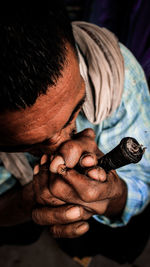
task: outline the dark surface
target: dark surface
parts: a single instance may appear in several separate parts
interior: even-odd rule
[[[91,267],[96,266],[137,266],[146,267],[150,259],[150,242],[149,238],[150,234],[150,206],[148,206],[143,213],[133,218],[127,226],[114,229],[104,225],[101,225],[93,219],[90,222],[90,229],[88,233],[79,238],[73,239],[62,239],[54,240],[51,238],[47,227],[40,227],[32,223],[24,224],[17,227],[5,228],[4,227],[0,229],[0,238],[1,242],[0,251],[0,266],[8,267],[41,266],[79,266],[71,258],[75,256],[82,258],[86,256],[92,256],[93,258],[89,266]],[[138,264],[139,260],[141,264]]]
[[[150,234],[150,204],[143,213],[133,218],[127,226],[123,227],[115,228],[111,228],[105,225],[100,224],[96,221],[94,219],[90,220],[90,229],[88,233],[79,238],[73,240],[71,239],[62,239],[58,240],[60,247],[65,251],[72,256],[78,255],[79,257],[88,256],[95,256],[96,254],[100,254],[116,261],[119,263],[127,263],[125,262],[131,263],[141,254],[145,247],[149,238]]]
[[[0,246],[7,244],[12,245],[28,245],[33,243],[36,242],[39,238],[44,228],[40,226],[39,226],[32,222],[29,222],[27,223],[11,227],[0,227]]]
[[[121,0],[123,1],[117,0],[64,0],[69,16],[71,20],[84,20],[95,24],[101,27],[105,27],[114,33],[118,37],[119,41],[125,45],[133,54],[142,66],[145,72],[146,78],[150,87],[150,21],[149,17],[150,11],[150,0]]]

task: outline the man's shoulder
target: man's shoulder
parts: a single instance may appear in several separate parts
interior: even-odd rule
[[[146,81],[146,80],[145,76],[144,71],[141,65],[131,51],[125,46],[121,43],[119,43],[120,48],[122,55],[124,59],[125,75],[128,73],[130,73],[130,76],[136,78],[136,80],[137,82],[143,80],[145,83]]]
[[[122,44],[120,44],[120,49],[124,59],[124,67],[125,71],[124,80],[124,88],[122,98],[122,102],[123,100],[125,104],[128,103],[128,104],[132,102],[139,102],[139,104],[143,104],[140,102],[143,102],[143,99],[147,99],[149,103],[150,99],[149,89],[144,71],[142,67],[130,50],[127,48]]]

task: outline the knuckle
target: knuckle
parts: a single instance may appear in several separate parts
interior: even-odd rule
[[[109,200],[107,199],[103,200],[102,200],[94,203],[94,206],[92,207],[94,212],[94,214],[102,215],[106,215],[107,209],[108,211]]]
[[[36,197],[36,202],[39,204],[45,204],[44,200],[43,199],[41,194],[37,194]]]
[[[83,131],[83,135],[88,136],[92,138],[95,138],[95,133],[93,129],[92,128],[88,128]]]
[[[56,213],[55,211],[53,215],[55,223],[64,223],[65,221],[65,212],[64,212],[62,208],[62,210],[60,209],[56,211]]]
[[[58,155],[52,160],[52,161],[50,165],[50,171],[53,173],[57,173],[58,171],[58,169],[59,165],[64,164],[64,160],[62,156]]]
[[[49,225],[53,224],[54,218],[53,213],[45,207],[44,207],[40,209],[36,209],[32,211],[32,218],[34,222],[40,225]]]
[[[54,238],[59,238],[63,237],[62,234],[62,230],[61,226],[57,225],[54,225],[50,227],[50,232]]]
[[[37,209],[36,209],[32,211],[32,218],[35,223],[40,224],[41,224],[41,217]]]
[[[94,186],[89,188],[87,188],[89,189],[85,191],[85,189],[81,197],[82,201],[87,202],[92,202],[97,200],[98,196],[97,188]]]
[[[94,153],[96,150],[97,152],[97,145],[94,140],[91,141],[91,145],[93,148]]]
[[[81,140],[85,147],[87,143],[88,144],[88,148],[89,152],[94,153],[94,155],[97,151],[97,147],[98,148],[96,143],[95,140],[94,140],[89,137],[83,137]]]
[[[59,184],[59,183],[57,179],[55,179],[55,181],[54,179],[52,183],[51,183],[49,187],[50,189],[51,194],[55,197],[58,197],[59,187],[60,189]]]
[[[73,226],[70,231],[70,236],[73,238],[78,236],[79,235],[77,231],[77,227],[78,223],[74,223],[76,224],[73,224]]]
[[[49,194],[48,190],[44,190],[41,194],[40,196],[43,201],[45,201],[49,198]]]
[[[65,159],[66,166],[69,168],[74,168],[75,166],[78,162],[81,155],[82,154],[81,149],[73,148],[75,149],[71,149],[73,150],[69,152],[68,150],[68,154],[64,157]]]
[[[43,205],[48,203],[50,198],[50,195],[48,191],[46,190],[42,192],[39,197],[39,204],[43,204]]]
[[[50,198],[50,192],[49,194],[48,190],[44,190],[44,191],[36,193],[35,196],[36,201],[38,204],[42,204],[43,205],[47,203],[47,202]]]
[[[108,208],[109,204],[109,200],[106,200],[102,202],[101,207],[101,211],[100,212],[102,215],[105,214]]]
[[[68,141],[61,145],[59,152],[62,154],[66,154],[66,151],[67,153],[69,149],[69,151],[72,150],[74,147],[74,142],[71,140]]]
[[[64,202],[54,197],[50,197],[48,205],[49,204],[52,206],[56,206],[54,207],[64,204]]]
[[[80,215],[79,219],[82,220],[86,220],[90,218],[91,217],[91,213],[84,208],[82,207],[80,207]]]
[[[50,227],[50,231],[53,237],[56,238],[73,238],[77,236],[76,228],[76,224],[70,224],[66,225],[54,225]]]

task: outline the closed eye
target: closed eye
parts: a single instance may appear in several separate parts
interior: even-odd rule
[[[85,101],[86,95],[86,93],[76,106],[73,111],[68,120],[63,127],[63,129],[67,127],[72,121],[74,119],[75,115],[77,112],[78,111],[80,110]]]

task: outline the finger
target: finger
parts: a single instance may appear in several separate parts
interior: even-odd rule
[[[84,206],[85,210],[86,209],[95,215],[95,214],[104,215],[107,209],[109,204],[109,200],[107,199],[105,200],[90,202],[85,202],[83,206]]]
[[[33,173],[35,175],[37,175],[39,173],[40,167],[39,169],[39,164],[37,164],[34,166]]]
[[[49,155],[45,154],[41,157],[40,164],[43,165],[48,161],[48,156]]]
[[[94,130],[91,128],[87,128],[81,132],[78,133],[74,136],[78,138],[79,137],[86,137],[84,136],[92,138],[94,140],[96,136]]]
[[[94,138],[95,140],[95,134],[93,130],[89,128],[75,135],[73,140],[70,140],[62,144],[59,149],[59,155],[61,155],[64,160],[64,163],[60,163],[63,164],[65,163],[68,168],[72,168],[78,163],[79,159],[83,152],[88,151],[93,152],[97,148]]]
[[[53,175],[51,178],[51,180],[49,182],[49,188],[52,195],[58,199],[60,199],[68,203],[79,203],[78,200],[79,198],[77,193],[76,192],[69,183],[60,176]]]
[[[120,180],[118,176],[114,170],[110,171],[107,175],[107,179],[103,182],[102,183],[94,179],[91,179],[87,176],[79,173],[74,169],[68,169],[62,173],[62,175],[63,179],[67,181],[72,187],[84,202],[91,202],[99,200],[103,200],[115,197],[115,195],[119,193],[118,190],[120,186]]]
[[[85,174],[92,179],[94,179],[98,181],[102,182],[106,181],[107,177],[106,172],[102,168],[98,166],[93,166],[95,167],[92,167],[86,170]]]
[[[33,172],[34,175],[37,175],[40,171],[40,166],[45,164],[45,167],[47,162],[48,162],[48,156],[45,154],[43,154],[40,160],[40,164],[36,164],[34,167]]]
[[[89,229],[89,224],[87,222],[81,221],[79,222],[78,222],[66,225],[52,225],[54,226],[50,227],[50,231],[53,237],[56,238],[75,238],[80,236],[86,233]]]
[[[104,199],[100,196],[103,195],[104,197],[104,192],[102,195],[101,191],[105,189],[105,193],[107,186],[106,186],[101,189],[101,188],[97,185],[102,183],[93,182],[95,183],[90,183],[90,185],[86,185],[84,179],[84,183],[82,187],[81,184],[81,179],[79,183],[78,183],[77,178],[77,176],[73,176],[80,189],[80,191],[74,189],[70,182],[68,183],[64,181],[62,177],[59,178],[61,179],[54,179],[54,183],[51,188],[52,194],[68,203],[73,203],[77,205],[81,205],[87,211],[93,214],[103,214],[106,210],[108,205],[108,201],[107,199],[103,200]],[[86,177],[86,181],[91,181],[91,178]],[[102,171],[104,171],[103,168]],[[105,196],[106,197],[107,193]]]
[[[84,130],[83,131],[76,134],[75,137],[75,138],[86,137],[90,137],[90,140],[91,138],[94,142],[96,135],[93,129],[89,128],[88,128]],[[105,154],[97,148],[95,151],[98,158],[100,158]]]
[[[81,137],[77,139],[71,140],[68,141],[61,145],[61,146],[58,152],[63,158],[65,163],[68,168],[74,168],[75,166],[78,162],[83,153],[87,152],[87,151],[91,153],[95,153],[97,150],[97,146],[95,142],[92,138],[85,136],[86,137]]]
[[[42,225],[47,225],[62,224],[66,224],[77,221],[81,220],[85,220],[89,218],[92,214],[84,209],[84,208],[80,206],[66,205],[67,206],[53,207],[45,207],[34,209],[32,213],[32,219],[33,219],[35,223]]]
[[[115,194],[118,194],[118,190],[117,192],[115,191],[119,189],[118,184],[120,179],[117,179],[117,175],[114,174],[112,170],[108,175],[107,173],[107,178],[105,182],[100,182],[94,179],[92,179],[85,175],[79,173],[75,170],[73,169],[69,169],[62,173],[62,175],[63,179],[67,181],[66,182],[70,184],[74,190],[78,195],[83,202],[88,202],[88,203],[111,198],[115,196]]]
[[[64,201],[58,199],[54,197],[51,193],[49,189],[49,181],[48,168],[44,165],[40,166],[38,165],[39,169],[40,168],[40,172],[34,175],[33,184],[33,188],[34,190],[37,203],[44,205],[46,204],[55,205],[60,205],[64,204]]]
[[[47,170],[44,168],[47,168],[43,165],[40,169],[40,166],[38,165],[36,165],[34,169],[34,175],[33,184],[36,197],[37,202],[41,204],[45,204],[45,200],[43,199],[49,199],[50,195],[50,193],[48,189],[48,183]]]
[[[80,157],[79,164],[80,166],[84,168],[85,167],[90,167],[96,165],[98,162],[96,155],[92,153],[85,153]]]
[[[90,202],[97,201],[97,200],[99,197],[100,191],[99,184],[103,184],[98,181],[94,179],[92,179],[85,175],[79,173],[75,170],[73,169],[69,169],[65,171],[62,174],[63,179],[66,180],[67,183],[71,185],[74,190],[78,195],[82,201],[86,202]]]
[[[59,199],[63,200],[67,203],[73,203],[77,205],[80,205],[86,208],[86,210],[92,212],[93,214],[93,209],[91,209],[91,205],[89,205],[89,201],[86,203],[85,204],[85,200],[90,200],[86,198],[89,196],[87,194],[86,197],[84,195],[87,190],[86,186],[82,192],[82,188],[80,194],[78,194],[78,192],[65,180],[64,180],[61,176],[59,180],[59,178],[51,180],[50,189],[50,190],[55,197]],[[93,200],[92,198],[91,202]],[[95,194],[94,197],[95,199]],[[85,186],[85,184],[83,185]],[[84,198],[84,202],[83,200]],[[89,189],[88,190],[89,192]]]
[[[77,205],[81,205],[87,211],[93,214],[103,214],[106,210],[108,205],[108,201],[107,199],[105,200],[101,199],[100,192],[101,192],[99,187],[98,184],[102,184],[96,181],[93,182],[95,183],[85,184],[85,180],[87,181],[91,181],[91,178],[84,176],[83,179],[86,178],[83,182],[84,182],[82,187],[81,184],[81,178],[79,183],[77,176],[74,175],[73,178],[79,186],[80,190],[81,191],[74,189],[69,180],[69,184],[66,178],[65,182],[62,177],[55,179],[51,188],[52,194],[68,203],[73,203]]]
[[[58,155],[54,157],[50,165],[49,169],[51,172],[56,173],[58,172],[58,168],[60,164],[61,165],[65,164],[63,157],[59,155]]]
[[[66,187],[64,186],[62,178],[61,180],[57,182],[58,184],[58,188],[60,189],[61,187],[61,190],[57,190],[57,188],[55,188],[51,191],[54,191],[53,194],[56,194],[58,198],[64,199],[66,203],[73,203],[77,205],[81,205],[84,209],[84,213],[85,211],[91,214],[104,214],[104,213],[106,210],[108,205],[108,201],[107,200],[103,201],[97,201],[97,199],[94,203],[93,198],[91,200],[91,193],[89,194],[90,193],[86,194],[84,197],[85,192],[81,192],[82,196],[81,198],[78,194],[77,194],[75,190],[71,189],[73,188],[69,186],[71,185],[66,184],[65,183]],[[82,215],[82,219],[86,219],[88,217],[83,217]],[[95,199],[95,193],[94,195],[94,201]],[[84,191],[87,191],[86,188]],[[89,189],[88,191],[89,193]]]

